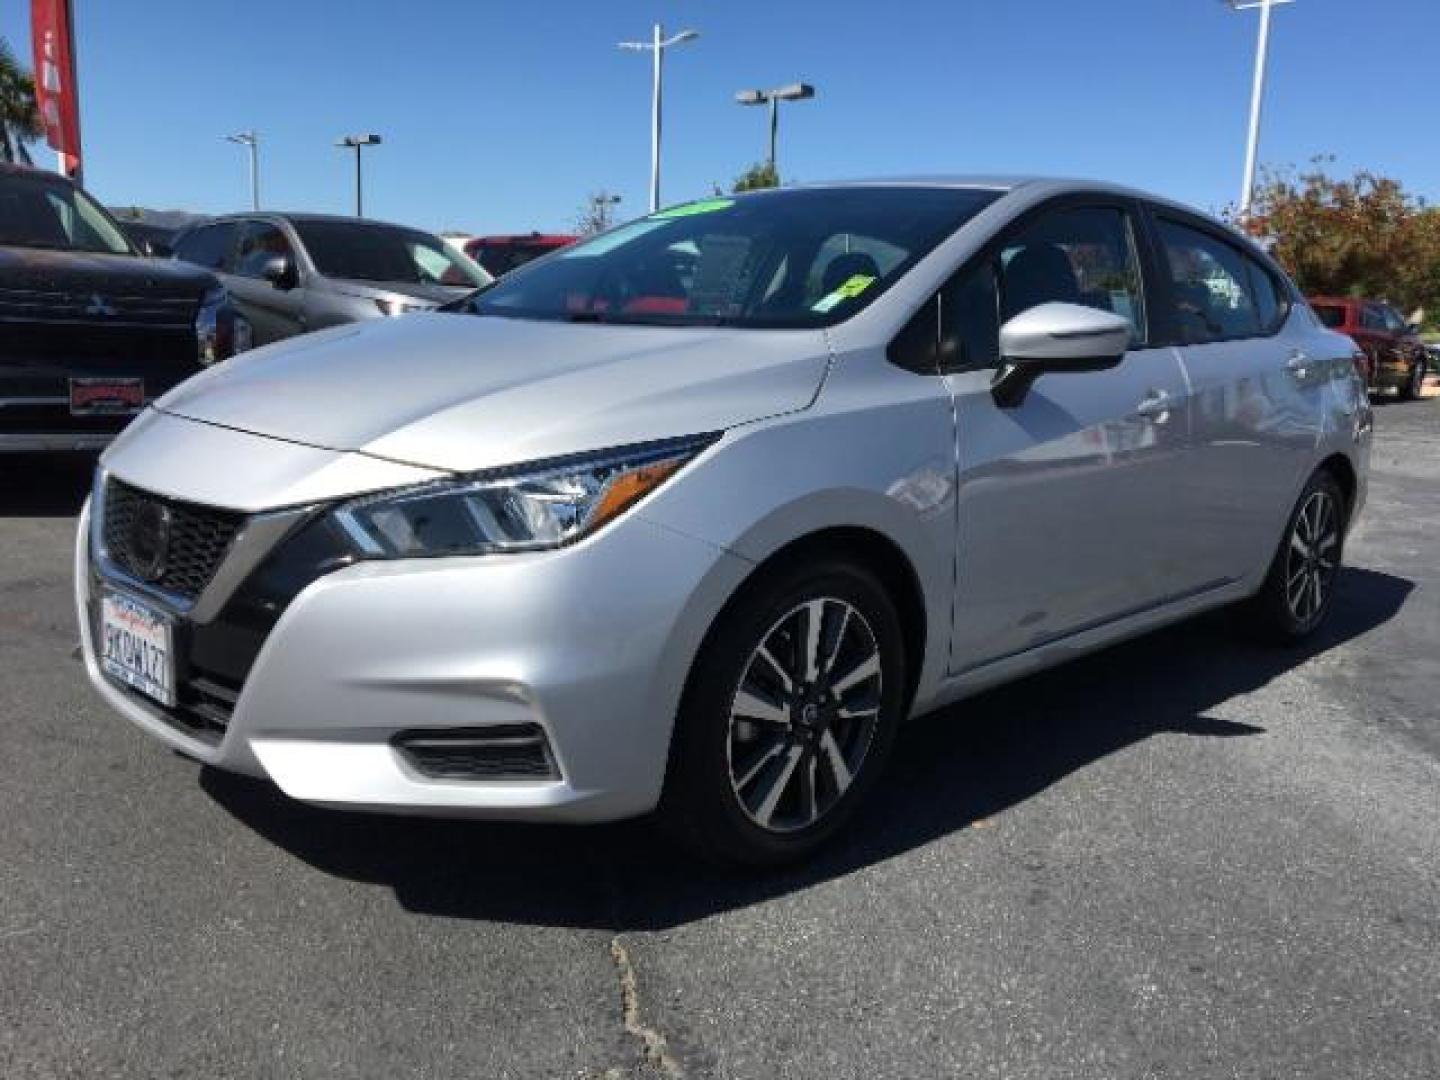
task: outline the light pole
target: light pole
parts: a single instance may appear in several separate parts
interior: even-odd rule
[[[1241,11],[1259,8],[1261,13],[1250,110],[1249,126],[1243,184],[1240,205],[1240,218],[1248,217],[1252,202],[1257,162],[1260,127],[1264,94],[1272,8],[1277,5],[1291,3],[1295,0],[1225,0],[1232,10]]]
[[[355,158],[355,217],[363,217],[363,203],[361,157],[363,147],[381,144],[382,140],[379,135],[371,133],[344,137],[336,141],[336,147],[354,150]]]
[[[815,91],[813,85],[805,83],[797,83],[770,90],[747,90],[736,93],[736,102],[749,106],[769,104],[769,141],[768,162],[772,172],[778,177],[777,164],[778,105],[780,101],[808,100],[814,97]]]
[[[225,140],[245,147],[249,150],[250,172],[250,181],[252,209],[258,211],[260,207],[258,154],[259,137],[257,131],[250,131],[224,136]]]
[[[658,23],[653,26],[651,42],[629,41],[619,43],[619,48],[638,51],[650,50],[653,56],[652,131],[652,153],[650,195],[650,213],[659,209],[660,193],[660,156],[662,101],[662,72],[664,51],[670,47],[694,40],[700,36],[696,30],[686,30],[665,39],[662,25]]]

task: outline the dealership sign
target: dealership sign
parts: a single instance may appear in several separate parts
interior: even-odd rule
[[[36,97],[48,144],[61,155],[61,168],[66,174],[78,179],[81,166],[81,143],[73,32],[73,18],[70,0],[32,0],[32,24]]]

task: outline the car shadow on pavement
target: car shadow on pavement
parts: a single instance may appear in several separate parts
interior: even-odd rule
[[[702,865],[678,852],[647,822],[583,828],[428,820],[314,809],[288,799],[267,783],[204,769],[200,783],[215,801],[256,832],[328,875],[391,887],[402,907],[411,912],[448,917],[622,931],[663,929],[791,893],[892,858],[991,818],[1109,754],[1162,733],[1209,739],[1264,736],[1261,726],[1209,716],[1211,710],[1384,623],[1398,612],[1414,585],[1405,579],[1366,569],[1347,569],[1330,621],[1316,638],[1293,650],[1247,643],[1236,613],[1219,612],[1083,659],[916,720],[902,730],[886,775],[855,826],[816,859],[802,867],[760,875]]]
[[[89,492],[97,458],[95,454],[70,454],[38,457],[27,455],[0,455],[0,518],[45,517],[70,517],[78,514]]]

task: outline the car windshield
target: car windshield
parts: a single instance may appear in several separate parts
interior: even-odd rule
[[[637,220],[520,269],[466,301],[462,308],[477,314],[554,320],[752,327],[813,327],[833,324],[865,307],[932,249],[1000,195],[988,189],[858,186],[845,188],[787,190],[683,204]]]
[[[469,258],[440,239],[418,231],[359,221],[301,220],[294,221],[294,226],[317,269],[325,276],[372,282],[451,286],[473,288],[487,284],[490,277]]]
[[[12,174],[0,176],[0,245],[126,255],[134,254],[132,247],[98,204],[71,184],[57,177]]]

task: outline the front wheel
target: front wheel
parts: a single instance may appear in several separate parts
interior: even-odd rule
[[[719,619],[698,655],[678,718],[662,809],[662,822],[701,855],[719,861],[772,866],[806,857],[839,831],[854,814],[887,758],[905,698],[905,660],[899,616],[887,593],[869,572],[845,560],[796,565],[753,582]]]
[[[1408,379],[1401,389],[1401,397],[1405,400],[1415,400],[1421,397],[1427,375],[1427,363],[1421,359],[1415,361],[1411,368]]]
[[[1348,506],[1343,490],[1332,474],[1324,471],[1312,475],[1290,516],[1284,536],[1263,585],[1252,606],[1264,636],[1282,643],[1295,643],[1312,634],[1321,625],[1330,611],[1342,558]]]

